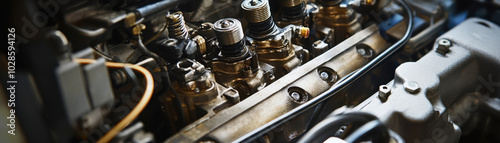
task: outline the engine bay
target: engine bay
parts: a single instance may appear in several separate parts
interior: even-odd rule
[[[492,0],[457,1],[453,0],[89,0],[81,1],[59,0],[8,1],[8,47],[0,53],[1,67],[0,114],[4,123],[0,137],[0,142],[125,142],[329,142],[422,143],[445,142],[500,142],[500,79],[500,1]]]

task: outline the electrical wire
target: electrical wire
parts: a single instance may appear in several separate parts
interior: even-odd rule
[[[368,63],[355,72],[350,76],[345,77],[345,79],[340,82],[321,94],[307,102],[278,117],[273,120],[246,134],[242,136],[233,142],[250,142],[254,140],[282,124],[304,112],[322,102],[328,99],[351,84],[369,71],[384,60],[402,47],[410,38],[412,34],[413,30],[413,15],[411,10],[406,3],[402,0],[396,0],[403,8],[408,16],[408,20],[407,29],[403,37],[398,41]]]
[[[167,18],[165,24],[159,32],[155,35],[146,41],[144,44],[145,45],[149,44],[151,42],[156,39],[167,29],[168,25],[168,21]],[[168,13],[167,14],[168,16]]]
[[[178,108],[179,108],[181,116],[180,120],[183,125],[187,124],[186,121],[188,118],[184,111],[184,110],[180,97],[172,86],[170,77],[168,72],[168,68],[165,61],[156,54],[147,49],[147,48],[142,41],[142,37],[141,34],[138,34],[137,37],[137,43],[139,51],[140,51],[148,56],[152,57],[160,66],[161,71],[166,74],[166,81],[168,85],[169,90],[174,94],[174,98],[176,99]]]
[[[121,61],[116,57],[114,57],[104,53],[95,46],[94,46],[92,47],[91,47],[94,51],[95,52],[102,57],[110,61],[119,62]],[[102,43],[101,46],[105,49],[107,49],[107,43]]]
[[[102,57],[108,60],[113,61],[113,58],[108,55],[105,54],[99,50],[95,47],[91,47],[94,51],[95,52]]]
[[[142,37],[141,34],[138,34],[137,37],[137,44],[139,51],[146,55],[151,57],[157,62],[160,67],[160,69],[164,72],[166,72],[166,69],[164,67],[166,66],[166,62],[161,58],[156,53],[152,52],[148,49],[146,47],[142,41]]]
[[[129,64],[110,62],[105,62],[106,67],[118,68],[122,68],[129,67],[143,74],[146,80],[146,86],[145,91],[141,99],[138,104],[134,107],[130,113],[117,124],[101,138],[96,142],[100,143],[106,143],[110,141],[121,131],[139,115],[146,106],[150,100],[152,96],[154,87],[154,83],[153,78],[150,72],[146,69],[140,66]],[[90,64],[96,62],[96,60],[90,59],[74,59],[75,62],[82,64]]]
[[[365,124],[357,129],[346,138],[344,140],[347,142],[351,143],[355,143],[363,141],[365,141],[370,138],[372,142],[380,142],[384,143],[389,141],[390,139],[389,133],[387,127],[382,123],[378,120],[374,120]]]
[[[124,66],[125,71],[129,76],[132,81],[133,81],[135,85],[139,85],[140,83],[137,77],[130,67],[126,66],[125,68]]]

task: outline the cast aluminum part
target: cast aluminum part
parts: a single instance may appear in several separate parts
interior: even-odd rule
[[[411,1],[408,1],[409,4],[418,16],[423,19],[423,22],[428,24],[424,30],[416,32],[405,45],[402,50],[406,56],[417,55],[421,57],[422,48],[423,49],[433,42],[440,34],[442,30],[446,25],[448,18],[449,12],[444,10],[448,7],[442,4],[438,1],[415,0]],[[399,23],[387,30],[387,34],[392,37],[398,39],[402,37],[404,33],[401,29],[405,29],[406,25],[402,23]],[[380,1],[379,5],[385,2],[384,1]]]
[[[343,42],[314,59],[292,71],[272,84],[237,104],[231,107],[221,111],[213,116],[201,119],[186,127],[165,142],[186,142],[207,141],[230,142],[268,122],[286,112],[303,103],[302,99],[310,99],[326,90],[335,83],[338,77],[343,77],[367,63],[370,59],[362,56],[356,50],[355,45],[360,44],[364,44],[369,45],[376,55],[386,49],[390,44],[386,42],[380,35],[377,27],[372,25],[354,35]],[[282,136],[282,141],[289,141],[297,137],[296,135],[302,133],[307,126],[306,121],[310,118],[311,114],[307,114],[292,120],[288,124],[294,126],[282,126],[274,136],[277,137]],[[331,76],[330,80],[322,80],[327,75]],[[320,76],[322,72],[327,72],[328,74]],[[323,81],[321,82],[310,82],[308,81]]]
[[[235,90],[229,87],[225,87],[216,82],[211,72],[206,69],[201,63],[190,59],[183,59],[178,62],[175,65],[171,70],[171,74],[174,78],[173,82],[173,86],[180,97],[181,98],[186,109],[183,109],[177,112],[185,112],[185,114],[189,115],[186,121],[192,122],[205,116],[212,116],[217,108],[219,108],[237,103],[240,101],[239,93]],[[170,107],[174,106],[171,99],[175,96],[170,93],[159,97],[163,107]],[[198,114],[200,110],[206,111],[206,115],[202,115]],[[167,111],[166,114],[171,117],[173,111]],[[176,121],[173,119],[169,119],[172,121],[164,121],[167,122]],[[196,107],[202,108],[198,110]]]
[[[249,41],[255,48],[256,53],[260,56],[258,56],[259,61],[269,64],[275,68],[275,75],[278,79],[283,76],[302,64],[302,63],[297,57],[294,46],[291,41],[295,34],[295,30],[296,26],[290,25],[284,28],[279,28],[279,32],[275,34],[268,38],[261,40],[250,38],[248,38]]]
[[[259,63],[257,59],[257,55],[252,51],[245,47],[244,52],[244,57],[235,61],[226,61],[223,59],[230,59],[235,57],[218,57],[219,59],[212,61],[212,68],[215,75],[215,79],[221,84],[225,86],[234,88],[239,91],[240,95],[245,98],[254,93],[265,87],[265,86],[272,81],[268,78],[271,71],[265,71],[261,69]]]
[[[221,51],[211,63],[211,65],[215,75],[215,79],[224,86],[235,88],[239,93],[242,99],[243,99],[265,87],[271,81],[268,75],[270,72],[262,70],[256,54],[250,47],[245,44],[245,36],[239,20],[232,18],[225,18],[219,20],[214,23],[214,31],[219,43]],[[229,51],[229,53],[224,53]]]
[[[462,109],[462,107],[456,105],[471,105],[477,107],[477,103],[472,100],[461,100],[468,98],[476,99],[490,95],[498,95],[499,91],[489,90],[485,95],[480,77],[497,77],[491,81],[498,81],[500,66],[500,49],[498,48],[500,36],[500,27],[488,21],[476,18],[470,18],[438,38],[434,44],[434,49],[416,62],[408,62],[401,65],[395,70],[395,79],[385,85],[390,89],[390,96],[387,96],[387,91],[381,90],[362,103],[351,110],[354,111],[362,111],[371,113],[375,115],[390,128],[399,134],[408,142],[457,142],[461,134],[461,130],[459,126],[467,119],[461,119],[463,116],[452,111],[456,108]],[[476,109],[469,109],[464,112],[469,112]],[[459,101],[467,101],[471,103],[463,103]],[[446,53],[441,49],[447,48]]]
[[[332,29],[334,30],[333,34],[335,35],[334,43],[337,44],[343,41],[348,37],[361,30],[361,26],[360,21],[361,15],[355,12],[353,8],[345,4],[338,2],[331,2],[333,3],[330,5],[325,4],[319,8],[319,12],[317,16],[318,31],[326,31],[322,29]],[[323,34],[328,34],[327,32]],[[328,31],[330,30],[325,30]]]

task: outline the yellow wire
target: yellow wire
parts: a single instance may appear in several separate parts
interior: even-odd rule
[[[154,86],[153,78],[150,72],[146,69],[140,66],[136,65],[120,63],[111,62],[107,62],[104,64],[108,67],[117,68],[123,68],[127,66],[142,73],[146,79],[147,83],[146,85],[146,89],[143,96],[139,102],[130,113],[117,124],[108,132],[101,138],[96,142],[98,143],[106,143],[110,141],[122,130],[139,115],[148,103],[151,98],[153,92]],[[96,62],[95,60],[91,59],[74,59],[74,61],[79,63],[82,64],[88,64]]]

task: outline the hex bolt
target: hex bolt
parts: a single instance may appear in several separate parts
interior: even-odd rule
[[[403,84],[405,90],[410,93],[414,94],[419,92],[420,88],[417,82],[412,81],[408,81]]]
[[[297,92],[293,92],[289,95],[291,96],[293,100],[298,101],[300,100],[300,94]]]
[[[379,88],[379,96],[378,94],[379,99],[383,102],[387,101],[387,99],[391,93],[391,88],[389,86],[385,85],[381,85]]]
[[[451,42],[449,40],[445,39],[442,39],[438,41],[438,46],[436,50],[436,52],[441,54],[442,55],[446,55],[446,53],[448,53],[451,46]]]

